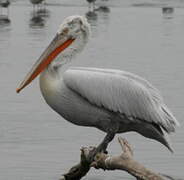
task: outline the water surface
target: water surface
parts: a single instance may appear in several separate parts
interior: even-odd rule
[[[49,107],[44,101],[40,92],[37,80],[30,86],[18,95],[15,92],[17,85],[24,77],[26,73],[48,44],[55,34],[58,27],[65,17],[75,14],[87,14],[88,10],[86,2],[82,0],[74,0],[53,1],[49,0],[48,11],[47,16],[37,22],[33,21],[32,8],[28,1],[13,1],[10,10],[10,17],[11,23],[0,25],[0,139],[0,179],[5,180],[55,180],[73,164],[78,161],[80,147],[86,145],[96,145],[101,141],[105,134],[95,129],[75,126],[65,121]],[[92,15],[87,17],[92,26],[92,38],[82,54],[76,58],[73,65],[80,66],[110,68],[116,68],[132,72],[144,77],[154,84],[161,92],[166,102],[182,125],[171,137],[175,151],[173,155],[164,147],[160,144],[154,141],[149,140],[135,133],[128,133],[121,136],[127,138],[134,148],[136,159],[155,171],[178,176],[183,178],[184,150],[184,137],[183,124],[184,110],[183,93],[184,85],[183,81],[184,77],[184,48],[183,44],[184,40],[184,12],[182,0],[171,0],[167,1],[161,0],[137,1],[108,0],[109,11],[99,11]],[[86,179],[100,180],[105,179],[109,180],[122,179],[134,179],[125,173],[115,172],[105,172],[92,170]],[[116,154],[121,151],[116,138],[110,145],[109,150],[112,154]],[[170,6],[174,7],[174,12],[163,14],[162,7]]]

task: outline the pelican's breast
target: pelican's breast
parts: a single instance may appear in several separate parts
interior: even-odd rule
[[[40,88],[43,96],[47,103],[51,106],[53,106],[57,99],[56,100],[57,92],[60,88],[62,80],[62,79],[58,77],[54,74],[52,74],[52,73],[48,71],[50,70],[45,70],[45,71],[41,73],[40,78]]]
[[[65,83],[62,76],[56,76],[51,73],[47,71],[46,71],[41,74],[40,79],[40,88],[43,96],[45,100],[49,106],[63,117],[63,118],[72,123],[83,126],[95,126],[95,127],[99,126],[101,122],[107,121],[109,114],[101,109],[90,103],[74,91],[69,88]]]

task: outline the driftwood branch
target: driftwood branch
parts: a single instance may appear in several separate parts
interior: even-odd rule
[[[84,147],[82,147],[81,150],[81,156],[80,163],[77,164],[72,167],[68,172],[68,173],[61,175],[63,176],[59,179],[62,180],[79,180],[87,174],[91,167],[91,161],[90,163],[88,156],[89,158],[89,153],[94,150],[94,147],[88,147],[90,148]]]
[[[124,139],[122,138],[118,138],[121,147],[123,152],[120,155],[116,156],[111,156],[107,154],[103,153],[98,153],[95,157],[93,162],[90,162],[89,157],[90,152],[94,151],[95,147],[82,147],[81,150],[81,158],[80,163],[79,163],[71,168],[68,173],[64,174],[60,179],[61,180],[79,180],[87,174],[91,167],[93,167],[97,169],[110,170],[122,170],[127,172],[133,176],[138,180],[163,180],[167,179],[166,176],[163,176],[152,171],[146,168],[141,164],[133,159],[133,151],[131,147],[128,142]]]

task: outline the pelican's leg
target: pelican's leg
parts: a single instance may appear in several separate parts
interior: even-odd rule
[[[46,0],[43,2],[44,8],[44,12],[46,12]]]
[[[42,2],[41,5],[41,11],[44,11],[44,2]]]
[[[108,132],[110,133],[107,133],[102,142],[98,145],[96,149],[96,153],[101,152],[105,152],[108,146],[108,145],[113,139],[116,133],[112,132]]]
[[[117,117],[112,114],[112,118],[107,121],[102,121],[100,126],[104,128],[107,133],[102,142],[90,153],[89,158],[90,162],[92,162],[97,153],[102,152],[106,153],[107,152],[106,150],[108,146],[108,144],[112,141],[116,134],[119,130],[119,124],[118,119],[116,119]]]
[[[5,12],[3,7],[2,10],[2,15],[5,15]]]
[[[37,16],[36,15],[36,6],[37,5],[33,4],[33,17]]]
[[[37,7],[38,7],[37,12],[39,12],[41,8],[41,4],[39,3]]]
[[[95,2],[93,2],[93,12],[95,9]]]
[[[107,147],[110,142],[112,141],[116,133],[113,131],[109,131],[106,135],[102,142],[97,146],[98,147],[94,149],[94,152],[93,150],[89,156],[89,161],[92,162],[97,153],[102,152],[106,152]]]
[[[9,17],[9,7],[7,7],[7,17]]]
[[[33,3],[33,14],[35,14],[35,5]]]

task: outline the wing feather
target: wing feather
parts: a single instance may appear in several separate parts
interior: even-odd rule
[[[175,129],[175,125],[180,125],[164,103],[162,98],[159,93],[157,89],[152,86],[149,82],[142,78],[138,76],[125,71],[105,69],[89,68],[71,68],[64,73],[64,81],[68,87],[79,94],[85,98],[91,103],[97,106],[106,108],[106,109],[114,112],[118,112],[129,117],[130,121],[134,121],[137,119],[160,125],[168,132],[173,132]]]

